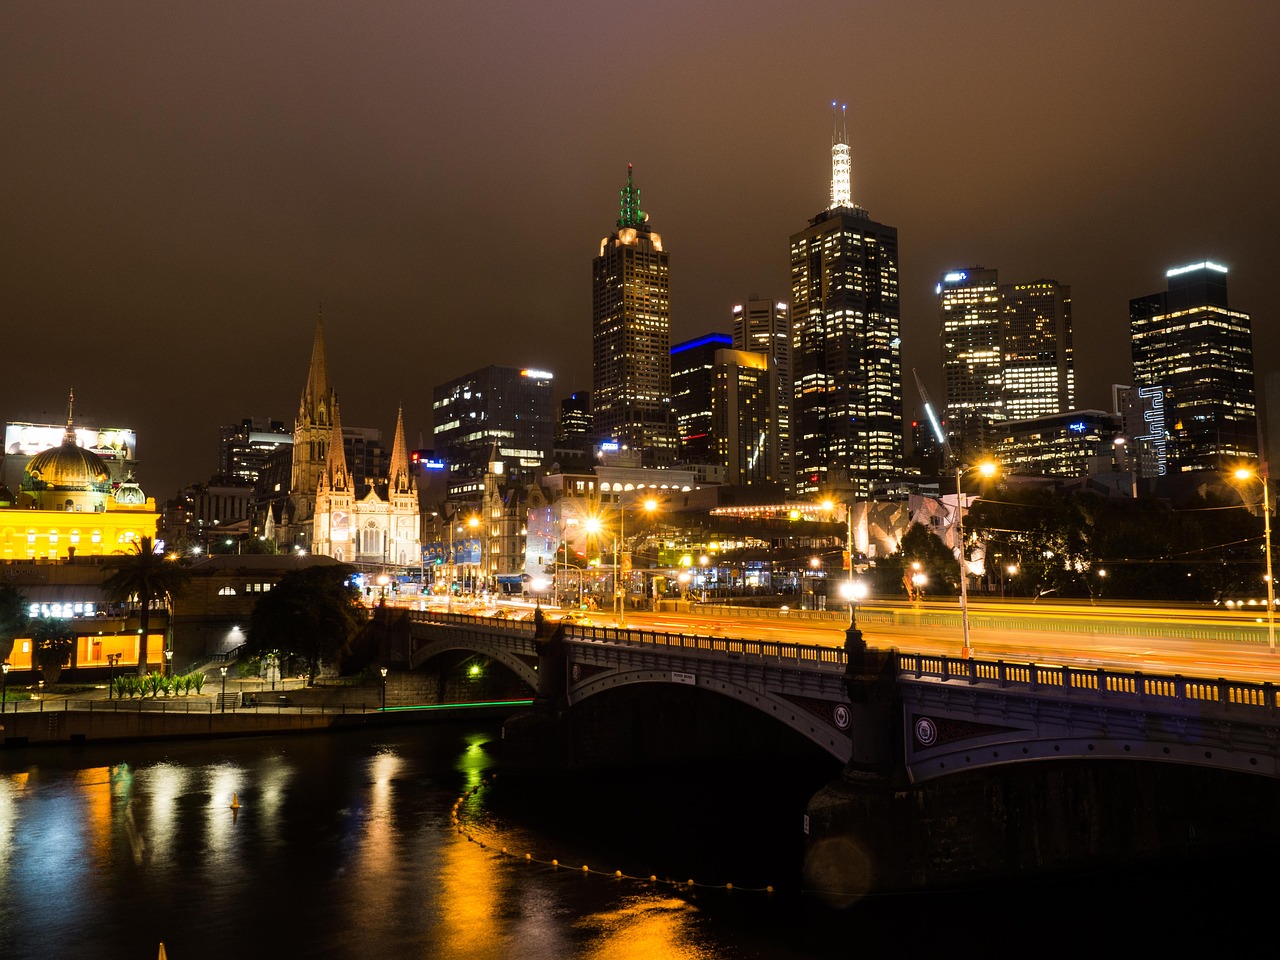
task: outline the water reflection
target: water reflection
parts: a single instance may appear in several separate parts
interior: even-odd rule
[[[82,750],[0,752],[0,955],[6,960],[78,955],[99,958],[154,956],[160,939],[175,960],[236,957],[382,958],[401,955],[459,960],[606,958],[796,957],[805,955],[735,941],[738,931],[710,931],[704,909],[659,888],[524,860],[523,853],[607,864],[670,856],[643,811],[620,811],[616,797],[591,798],[584,810],[565,810],[570,826],[543,833],[551,821],[537,812],[537,798],[520,794],[510,810],[491,803],[495,758],[485,746],[494,730],[431,727],[392,736],[367,734],[233,742],[89,747]],[[55,903],[57,922],[33,925],[30,918],[47,915]],[[449,817],[456,803],[465,833]]]

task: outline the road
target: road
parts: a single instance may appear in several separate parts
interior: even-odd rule
[[[1187,605],[1146,606],[1130,604],[970,602],[970,640],[976,658],[1086,666],[1211,678],[1227,678],[1280,683],[1280,656],[1271,647],[1264,613]],[[840,645],[845,640],[846,619],[817,621],[735,613],[723,606],[704,613],[695,605],[689,613],[627,611],[628,628],[789,642]],[[963,642],[957,600],[920,604],[873,602],[860,607],[859,626],[869,646],[921,653],[959,656]],[[616,626],[616,618],[608,611],[586,615],[597,626]]]

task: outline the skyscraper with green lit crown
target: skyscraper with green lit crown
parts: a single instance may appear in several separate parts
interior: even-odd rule
[[[639,192],[628,164],[627,183],[620,193],[620,208],[616,231],[600,241],[599,253],[593,262],[592,331],[593,369],[593,424],[597,441],[614,441],[640,454],[644,465],[669,465],[674,462],[677,445],[671,410],[670,326],[668,257],[660,235],[649,228],[648,215],[639,208]]]

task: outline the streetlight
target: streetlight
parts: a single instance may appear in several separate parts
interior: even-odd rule
[[[7,677],[12,665],[6,660],[0,663],[0,672],[2,672],[2,679],[0,679],[0,716],[6,711],[7,694]]]
[[[467,524],[473,533],[478,529],[480,522],[480,518],[474,514],[468,518]],[[473,595],[478,592],[476,580],[479,578],[480,570],[480,564],[476,563],[476,572],[473,576],[471,591]]]
[[[854,572],[853,553],[853,546],[854,542],[852,504],[846,503],[846,533],[845,554],[848,566],[848,574],[851,578]],[[822,504],[822,509],[834,515],[837,504],[832,499],[825,499]]]
[[[166,665],[166,676],[172,678],[173,669],[172,664],[174,652],[172,648],[164,650],[164,654]]]
[[[958,551],[961,593],[960,600],[963,644],[960,656],[972,660],[973,652],[970,641],[970,629],[968,615],[968,592],[967,583],[968,575],[965,552],[965,539],[963,523],[964,509],[964,501],[961,486],[962,475],[968,468],[964,465],[957,462],[956,470]],[[997,465],[990,460],[977,465],[977,469],[982,476],[988,478],[996,473]]]
[[[220,704],[221,712],[225,714],[225,708],[226,702],[225,698],[226,688],[226,678],[228,669],[225,665],[220,668],[222,690],[221,688]]]
[[[121,653],[108,653],[106,656],[109,666],[109,689],[108,698],[112,700],[114,685],[114,670],[120,659]],[[7,663],[5,669],[7,674]]]
[[[850,621],[849,630],[856,630],[856,605],[867,593],[866,584],[860,580],[847,579],[841,583],[839,589],[840,595],[845,599],[849,606]]]
[[[386,679],[388,671],[387,667],[383,666],[380,669],[382,680],[382,709],[385,713],[386,705]]]
[[[1276,649],[1274,619],[1274,586],[1272,574],[1271,537],[1269,496],[1269,477],[1251,468],[1241,467],[1234,472],[1235,478],[1240,480],[1255,479],[1260,481],[1263,493],[1264,533],[1264,545],[1266,556],[1268,639],[1269,652],[1274,654]]]

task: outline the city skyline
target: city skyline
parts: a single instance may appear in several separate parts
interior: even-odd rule
[[[553,371],[557,397],[591,388],[591,258],[616,219],[617,191],[629,163],[671,256],[671,342],[729,329],[729,308],[753,295],[789,299],[787,239],[829,204],[831,99],[848,105],[852,200],[900,232],[904,417],[919,415],[913,367],[936,394],[942,377],[934,283],[944,270],[984,265],[1014,283],[1050,277],[1072,288],[1078,407],[1107,407],[1111,382],[1129,382],[1128,301],[1162,287],[1167,268],[1209,259],[1229,267],[1232,306],[1252,315],[1257,382],[1279,366],[1280,342],[1264,292],[1280,243],[1272,227],[1278,199],[1269,159],[1280,149],[1280,121],[1268,102],[1280,73],[1269,49],[1280,15],[1264,3],[1077,4],[1041,10],[1014,3],[901,5],[657,5],[639,16],[582,5],[437,10],[316,4],[304,20],[284,4],[201,9],[16,3],[0,10],[0,97],[11,145],[0,162],[4,183],[0,311],[11,339],[32,351],[0,381],[0,417],[58,424],[74,387],[78,418],[137,430],[142,487],[161,501],[216,470],[218,427],[257,415],[292,421],[317,313],[322,307],[344,422],[391,432],[400,402],[410,445],[430,445],[432,387],[493,363]],[[820,48],[843,36],[858,54],[841,61]]]

